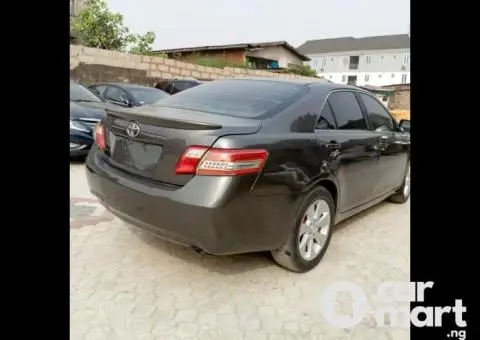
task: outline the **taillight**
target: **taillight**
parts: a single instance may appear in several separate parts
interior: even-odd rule
[[[95,126],[94,135],[94,139],[96,143],[101,150],[105,150],[106,149],[106,145],[105,138],[104,128],[103,124],[99,123]]]
[[[261,149],[222,149],[214,148],[210,149],[203,146],[191,146],[186,150],[177,163],[176,168],[176,174],[218,175],[222,175],[226,176],[233,175],[239,175],[257,173],[262,169],[268,156],[268,151]]]

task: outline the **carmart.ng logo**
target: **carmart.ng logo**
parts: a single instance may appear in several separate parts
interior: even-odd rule
[[[321,303],[321,312],[329,324],[343,328],[351,328],[359,324],[367,314],[372,314],[378,327],[397,327],[408,328],[411,324],[416,327],[442,327],[443,316],[453,314],[456,327],[465,328],[467,324],[463,317],[466,309],[461,299],[456,299],[453,306],[416,306],[410,310],[410,302],[425,302],[425,290],[434,286],[434,282],[385,282],[378,286],[376,293],[374,297],[380,307],[372,309],[365,292],[359,285],[353,282],[344,281],[332,284],[323,292]],[[347,315],[337,313],[336,309],[339,293],[348,293],[352,301],[351,305],[352,313]],[[450,338],[466,339],[466,330],[452,330],[446,336]]]

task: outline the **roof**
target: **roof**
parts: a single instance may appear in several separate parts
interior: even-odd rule
[[[171,49],[155,50],[154,53],[173,53],[188,52],[211,51],[219,50],[240,49],[248,49],[269,47],[273,47],[282,46],[294,54],[298,57],[303,61],[308,61],[311,59],[306,56],[300,53],[291,45],[285,41],[273,41],[275,42],[252,43],[246,43],[223,45],[203,46],[195,47],[181,48]]]
[[[410,48],[410,38],[408,34],[401,34],[397,35],[374,36],[358,38],[350,37],[335,38],[331,39],[311,40],[307,41],[297,48],[300,53],[307,54],[313,54],[337,52],[357,51],[368,50],[376,50],[397,49]]]
[[[314,85],[312,84],[319,85],[317,84],[324,85],[331,85],[336,86],[337,84],[323,78],[312,78],[310,79],[306,78],[302,79],[296,78],[289,79],[283,78],[277,78],[257,76],[248,76],[245,78],[230,78],[219,80],[215,80],[215,82],[238,81],[263,81],[281,83],[286,83],[300,85]]]

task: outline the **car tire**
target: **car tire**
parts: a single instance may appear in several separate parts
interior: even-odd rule
[[[391,196],[389,197],[389,201],[400,204],[405,202],[409,199],[411,186],[410,183],[410,164],[408,164],[406,169],[402,186]]]
[[[272,251],[271,254],[275,262],[286,269],[299,273],[305,273],[316,267],[323,257],[329,245],[333,230],[335,214],[335,206],[331,193],[325,188],[320,186],[316,187],[305,196],[297,211],[292,230],[284,246],[279,249]],[[312,212],[319,217],[310,218]],[[308,247],[310,247],[310,252],[307,251]],[[321,239],[321,243],[316,241]],[[313,242],[309,240],[313,238]]]

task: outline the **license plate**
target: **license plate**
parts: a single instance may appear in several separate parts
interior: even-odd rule
[[[144,172],[151,172],[155,170],[157,166],[163,150],[162,146],[145,143],[120,137],[110,133],[110,149],[111,157],[114,161],[131,168]]]

